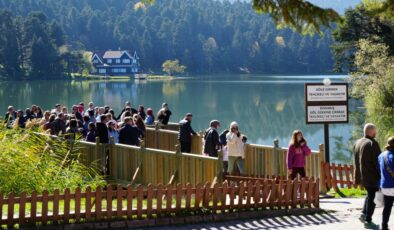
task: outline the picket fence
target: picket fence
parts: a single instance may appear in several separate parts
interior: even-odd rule
[[[344,165],[340,164],[336,165],[335,163],[330,164],[330,163],[321,162],[321,173],[320,177],[321,183],[321,189],[324,193],[333,188],[337,193],[339,190],[339,188],[356,188],[360,186],[360,185],[355,184],[354,170],[354,166],[345,164]]]
[[[89,187],[83,191],[79,188],[72,192],[67,188],[63,193],[56,189],[52,194],[45,190],[41,195],[34,192],[28,196],[24,192],[17,196],[12,193],[5,197],[0,193],[0,225],[5,225],[10,228],[17,224],[21,227],[28,225],[33,226],[39,223],[43,225],[59,222],[65,224],[71,222],[109,221],[119,219],[133,219],[156,218],[164,216],[183,215],[188,212],[198,213],[203,208],[213,213],[222,213],[235,210],[262,209],[268,208],[272,209],[283,208],[289,209],[319,207],[319,180],[292,180],[265,179],[267,180],[249,181],[228,184],[227,182],[213,184],[209,182],[204,185],[200,184],[194,186],[190,184],[184,186],[180,184],[163,186],[159,185],[155,186],[151,185],[134,187],[130,185],[126,188],[119,185],[115,188],[109,186],[103,189],[99,187],[94,191]]]

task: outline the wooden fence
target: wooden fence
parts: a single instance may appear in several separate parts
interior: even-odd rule
[[[320,177],[321,183],[321,188],[322,192],[326,192],[331,189],[334,188],[335,191],[339,191],[339,187],[342,188],[346,187],[349,188],[356,188],[359,186],[354,183],[355,182],[354,173],[354,166],[345,164],[344,165],[332,163],[332,164],[321,162],[321,168],[322,168]]]
[[[222,162],[217,158],[206,156],[193,154],[181,153],[179,147],[177,151],[170,151],[141,147],[119,144],[100,144],[97,139],[97,143],[92,143],[81,141],[81,160],[87,165],[92,165],[99,168],[103,173],[105,170],[105,160],[108,155],[109,162],[109,180],[116,183],[127,184],[142,184],[146,185],[150,183],[155,184],[168,184],[180,183],[184,185],[190,183],[194,185],[206,181],[214,181],[221,180]]]
[[[156,186],[149,185],[145,187],[141,185],[136,188],[129,186],[125,188],[118,186],[114,189],[111,185],[104,189],[98,188],[94,191],[88,187],[84,192],[79,188],[72,192],[67,188],[62,194],[58,189],[51,193],[44,191],[41,195],[34,192],[28,197],[25,192],[17,196],[12,193],[5,197],[0,193],[0,225],[5,225],[10,228],[17,224],[21,227],[28,225],[33,226],[38,223],[42,225],[59,222],[66,224],[71,222],[107,221],[126,218],[130,220],[135,219],[154,218],[179,214],[184,216],[186,212],[199,211],[203,208],[213,213],[221,213],[233,210],[243,210],[260,208],[264,209],[269,208],[290,208],[319,207],[319,185],[318,180],[284,181],[268,180],[254,182],[250,181],[236,184],[217,183],[212,186],[209,182],[204,185],[198,184],[194,187],[190,184],[183,186],[179,184],[175,186],[171,185],[164,186],[160,185]]]

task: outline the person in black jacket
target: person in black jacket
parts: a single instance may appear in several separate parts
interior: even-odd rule
[[[77,120],[82,122],[83,120],[83,118],[81,114],[78,109],[78,106],[77,105],[73,105],[72,108],[72,113],[75,117]]]
[[[140,138],[142,134],[140,130],[140,129],[133,124],[133,120],[132,117],[126,117],[124,121],[125,125],[120,129],[119,134],[119,143],[122,144],[130,145],[139,146],[139,138]]]
[[[380,147],[378,143],[374,138],[376,137],[376,128],[374,124],[369,123],[364,126],[364,137],[356,141],[353,150],[355,169],[354,176],[355,174],[355,183],[363,185],[367,189],[367,194],[362,212],[360,219],[367,222],[366,224],[373,225],[372,220],[372,216],[374,212],[375,206],[374,200],[375,194],[379,189],[380,173],[378,166],[378,156],[380,155],[381,151]]]
[[[204,143],[204,154],[214,157],[217,157],[218,155],[218,150],[220,146],[219,135],[217,131],[220,125],[220,122],[216,120],[214,120],[210,122],[210,128],[207,129],[205,133],[204,138],[205,142]]]
[[[107,116],[105,115],[101,115],[100,118],[100,122],[97,122],[96,125],[96,136],[100,138],[99,139],[100,143],[107,144],[109,143],[109,138],[107,124],[106,126],[107,120]]]
[[[168,105],[167,103],[163,103],[162,106],[162,107],[159,111],[157,116],[158,120],[159,123],[163,125],[167,125],[169,121],[170,117],[172,114],[173,113],[169,110]]]
[[[65,116],[63,113],[59,113],[55,120],[52,123],[51,128],[52,126],[51,133],[53,135],[59,135],[59,133],[61,134],[65,134],[66,131]]]
[[[192,118],[192,114],[190,113],[188,113],[184,119],[179,122],[179,130],[178,139],[181,145],[181,152],[188,153],[192,152],[191,151],[191,145],[192,135],[196,135],[196,134],[192,128],[191,126]]]

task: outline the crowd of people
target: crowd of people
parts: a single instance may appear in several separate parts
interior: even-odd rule
[[[110,139],[113,139],[115,143],[118,143],[138,146],[140,141],[144,136],[146,129],[146,125],[155,125],[155,116],[152,108],[145,109],[141,104],[137,109],[133,108],[131,102],[126,101],[124,107],[120,113],[116,114],[110,106],[106,105],[103,107],[95,106],[93,102],[89,102],[86,108],[83,102],[72,106],[70,112],[66,106],[56,104],[53,109],[43,111],[40,106],[34,105],[24,110],[15,110],[12,105],[8,106],[4,122],[7,128],[25,128],[29,122],[38,122],[44,131],[52,135],[61,135],[67,138],[73,138],[80,137],[89,142],[96,142],[97,137],[100,143],[109,143]],[[163,103],[161,108],[157,114],[157,120],[160,124],[167,125],[172,114],[167,103]]]

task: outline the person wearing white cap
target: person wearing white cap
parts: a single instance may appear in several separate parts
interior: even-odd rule
[[[205,131],[204,140],[204,149],[203,153],[210,156],[215,157],[219,156],[218,155],[218,150],[220,146],[219,135],[217,131],[220,125],[220,122],[217,120],[212,120],[210,123],[210,127]]]
[[[230,174],[232,173],[234,168],[234,164],[237,164],[237,166],[239,170],[241,175],[244,173],[244,150],[241,133],[239,132],[239,128],[238,124],[235,121],[231,123],[230,128],[230,132],[226,135],[227,141],[228,155],[229,163],[228,167],[228,171]]]
[[[9,128],[11,128],[13,123],[17,116],[16,111],[15,111],[13,106],[9,105],[11,106],[8,106],[7,113],[5,115],[5,119],[4,123],[6,123],[6,127]]]

